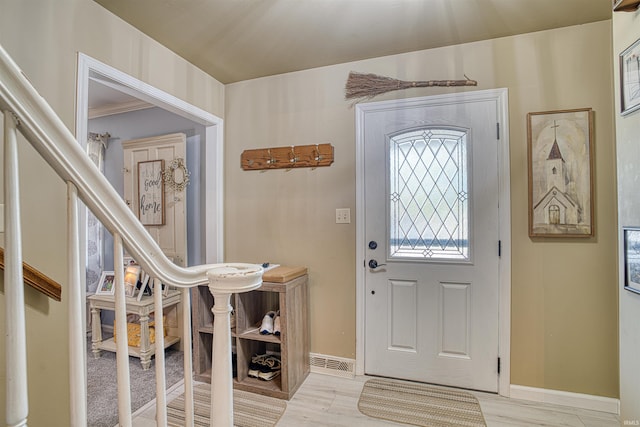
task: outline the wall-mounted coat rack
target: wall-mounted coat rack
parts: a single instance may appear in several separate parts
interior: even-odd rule
[[[328,166],[332,164],[334,160],[334,147],[328,143],[323,144],[280,147],[245,150],[241,156],[241,166],[243,170],[284,169],[307,167],[313,167]]]

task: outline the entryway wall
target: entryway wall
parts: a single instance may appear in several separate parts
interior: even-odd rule
[[[263,260],[309,267],[310,280],[311,352],[356,359],[356,304],[356,270],[364,267],[364,260],[356,257],[355,220],[355,110],[344,97],[344,87],[349,71],[362,71],[408,80],[459,78],[465,74],[480,83],[477,88],[406,89],[375,97],[375,101],[504,87],[509,89],[509,103],[512,237],[511,362],[510,384],[528,387],[543,397],[547,389],[618,398],[617,288],[615,171],[611,50],[611,20],[595,23],[353,62],[226,85],[225,139],[226,221],[226,258]],[[527,143],[526,114],[530,112],[589,107],[595,111],[595,162],[596,236],[591,239],[530,239],[528,235]],[[238,159],[244,149],[294,145],[331,142],[335,148],[335,162],[330,167],[284,171],[248,172],[238,168]],[[335,224],[335,209],[351,208],[352,224]]]

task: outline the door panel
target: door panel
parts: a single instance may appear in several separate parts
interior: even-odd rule
[[[370,241],[378,242],[377,248],[364,250],[368,261],[374,259],[380,267],[366,268],[365,277],[365,373],[497,392],[499,260],[498,256],[499,222],[498,138],[496,132],[498,108],[496,99],[466,100],[462,93],[459,99],[447,102],[423,103],[398,101],[393,107],[367,110],[363,120],[364,156],[365,245]]]
[[[439,355],[443,357],[458,357],[470,358],[469,342],[470,322],[471,318],[470,307],[470,292],[471,288],[470,283],[465,284],[441,283],[441,291],[440,310],[441,316],[440,329],[441,345]]]
[[[139,162],[154,160],[164,160],[165,169],[173,159],[179,158],[186,159],[186,136],[180,133],[133,140],[123,142],[124,165],[126,170],[124,176],[124,195],[125,199],[134,213],[138,215],[138,181],[137,166]],[[178,193],[165,185],[165,225],[159,226],[145,226],[154,240],[158,243],[164,254],[172,259],[177,265],[187,266],[186,225],[186,190]]]
[[[416,304],[417,300],[417,282],[413,281],[409,281],[389,280],[389,325],[388,329],[390,333],[388,346],[390,350],[415,352],[417,349],[417,308]]]

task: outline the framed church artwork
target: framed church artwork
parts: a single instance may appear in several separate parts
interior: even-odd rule
[[[527,114],[528,159],[529,231],[529,237],[590,237],[594,236],[593,181],[593,112],[591,108],[568,110],[536,112]]]

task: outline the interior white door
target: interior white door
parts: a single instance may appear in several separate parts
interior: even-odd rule
[[[124,196],[125,200],[136,215],[139,213],[138,163],[155,160],[163,160],[166,169],[172,160],[180,158],[186,159],[186,135],[181,133],[171,134],[127,141],[122,143],[125,169],[124,174]],[[172,258],[177,265],[187,266],[187,237],[186,214],[186,191],[177,192],[165,185],[165,202],[164,206],[165,214],[165,224],[156,226],[150,225],[144,226],[161,248],[166,256]]]
[[[460,94],[454,97],[430,97],[386,102],[384,108],[365,108],[360,128],[364,135],[364,162],[365,246],[365,373],[495,392],[498,387],[499,303],[499,181],[498,173],[499,111],[497,98],[470,97]]]

